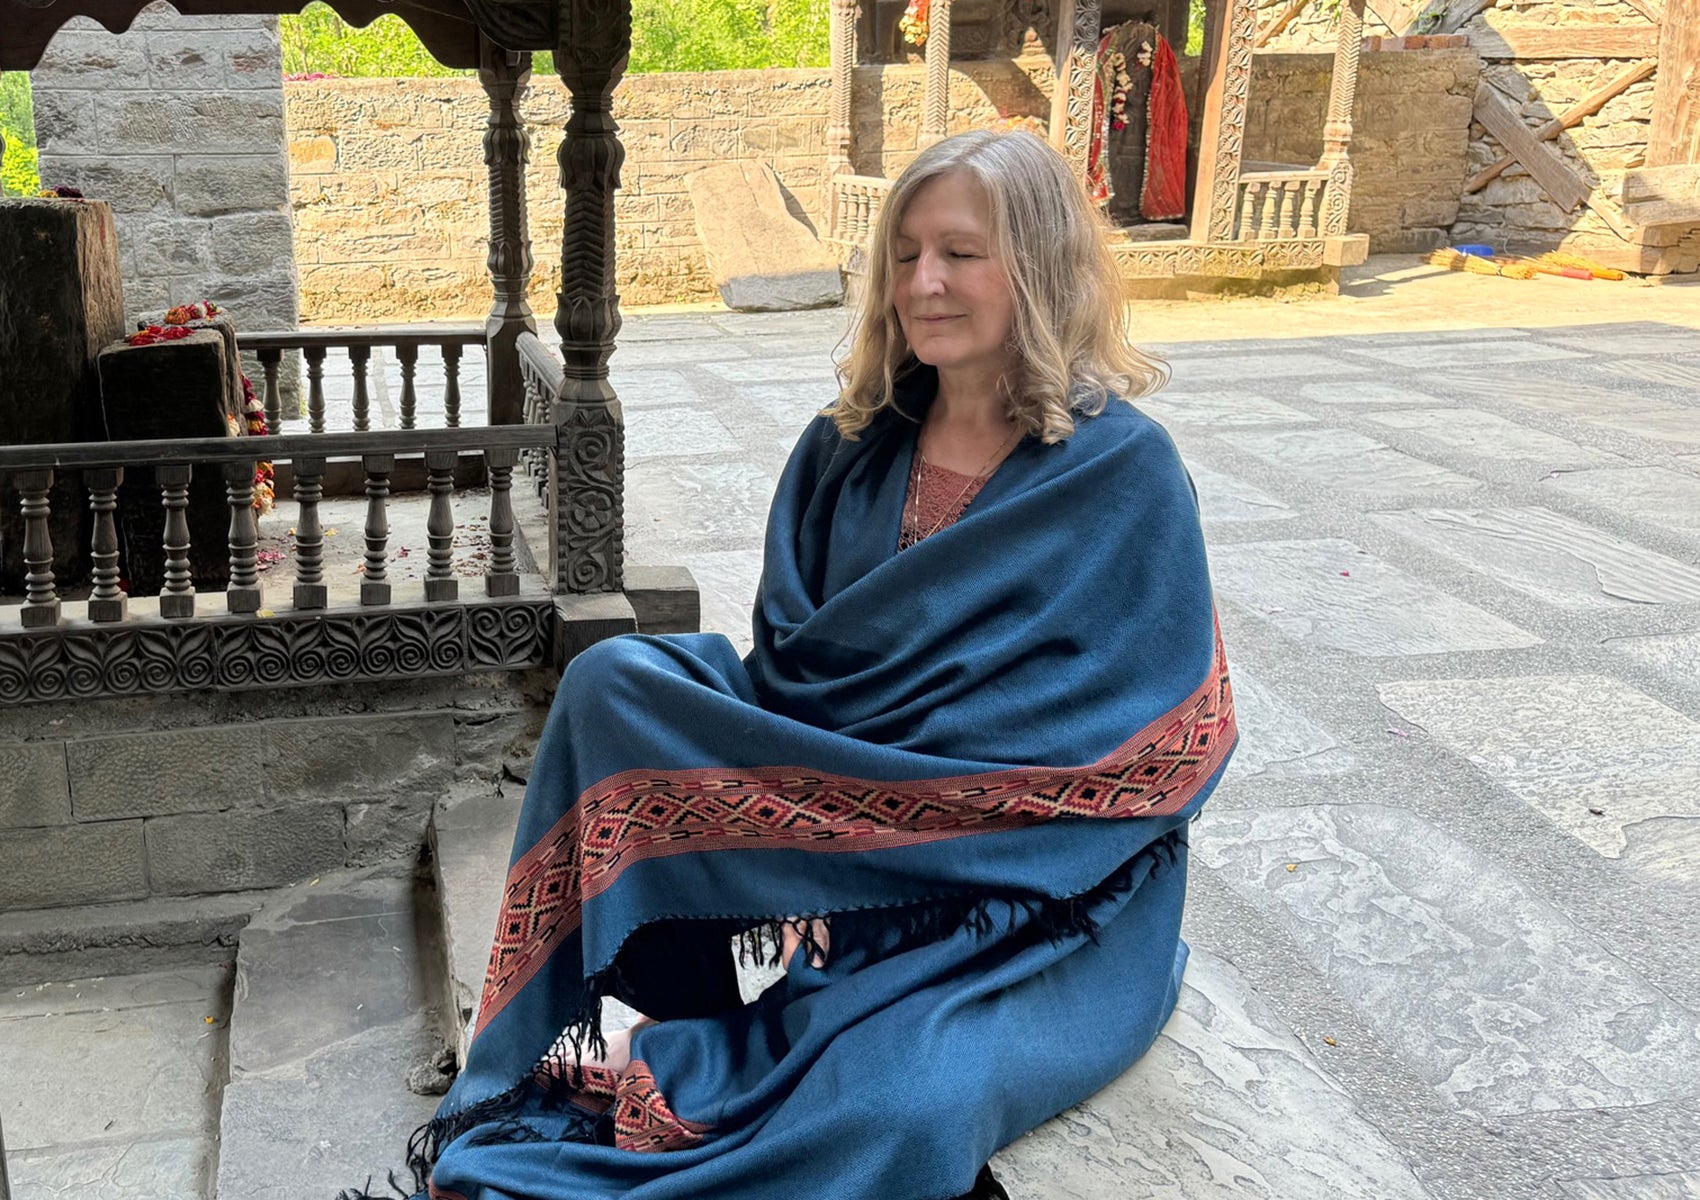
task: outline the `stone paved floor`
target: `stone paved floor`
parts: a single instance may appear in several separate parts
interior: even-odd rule
[[[1700,751],[1700,287],[1638,288],[1426,274],[1406,261],[1381,261],[1354,275],[1338,302],[1138,305],[1132,319],[1174,368],[1171,385],[1143,405],[1171,430],[1198,484],[1244,731],[1242,750],[1195,830],[1187,935],[1195,950],[1179,1010],[1148,1057],[1121,1081],[999,1157],[1015,1200],[1393,1198],[1397,1200],[1691,1200],[1700,1194]],[[697,311],[628,315],[613,369],[628,421],[628,544],[633,561],[688,564],[703,590],[704,625],[745,645],[767,501],[797,431],[834,392],[829,364],[842,312],[746,316]],[[0,993],[0,1103],[18,1196],[204,1196],[212,1157],[206,1081],[224,1076],[216,1025],[228,1010],[228,971],[194,970]],[[395,367],[381,363],[374,424],[394,425]],[[347,428],[347,386],[332,378],[330,428]],[[471,355],[462,374],[472,424],[482,365]]]

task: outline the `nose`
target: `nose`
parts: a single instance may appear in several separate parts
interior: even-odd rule
[[[936,295],[942,293],[944,285],[942,265],[938,256],[930,251],[923,251],[917,255],[911,282],[912,291],[918,295]]]

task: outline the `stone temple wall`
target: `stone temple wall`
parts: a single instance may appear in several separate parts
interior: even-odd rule
[[[323,322],[476,317],[488,312],[486,175],[481,152],[487,102],[475,79],[308,80],[285,84],[293,204],[304,319]],[[617,286],[625,305],[707,300],[715,295],[684,182],[690,174],[725,159],[764,159],[771,163],[799,213],[820,230],[825,225],[825,133],[829,94],[828,72],[804,69],[630,76],[620,84],[615,108],[627,154],[616,204]],[[1376,249],[1428,248],[1455,214],[1478,60],[1468,51],[1370,56],[1359,92],[1358,175],[1352,228],[1369,234]],[[1256,59],[1248,152],[1252,157],[1314,162],[1319,152],[1333,56],[1273,54]],[[530,290],[535,311],[551,313],[558,284],[562,212],[555,153],[568,113],[565,90],[555,78],[534,77],[521,109],[533,141],[526,190],[536,268]],[[856,76],[855,170],[893,177],[916,155],[926,72],[920,64],[859,67]],[[952,130],[982,127],[1001,115],[1048,116],[1051,67],[1043,57],[955,63],[951,81]],[[1408,103],[1419,88],[1427,97],[1421,106]]]
[[[118,231],[128,319],[205,297],[228,307],[241,329],[288,328],[297,322],[296,276],[284,136],[281,50],[275,17],[184,17],[162,3],[140,13],[129,32],[116,36],[86,17],[73,20],[57,35],[32,76],[41,176],[46,185],[69,185],[112,203]]]

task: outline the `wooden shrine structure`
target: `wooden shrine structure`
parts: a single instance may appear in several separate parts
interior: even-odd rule
[[[1243,150],[1257,17],[1256,0],[1207,0],[1205,40],[1188,193],[1190,207],[1183,233],[1152,240],[1121,230],[1113,243],[1131,292],[1165,281],[1205,278],[1253,281],[1292,277],[1298,271],[1331,281],[1340,266],[1361,263],[1367,256],[1367,238],[1346,232],[1352,187],[1351,126],[1362,40],[1364,0],[1343,0],[1322,152],[1317,162],[1290,164],[1245,161]],[[854,172],[852,77],[859,60],[858,31],[867,29],[859,0],[831,0],[832,97],[826,151],[831,180],[829,234],[854,261],[892,181]],[[1104,0],[1054,0],[1037,7],[1028,0],[1003,0],[1028,3],[1046,23],[1055,76],[1048,126],[1050,140],[1085,177],[1092,132],[1093,95]],[[919,144],[924,148],[947,134],[952,0],[931,0],[925,53],[926,81]],[[1176,20],[1160,0],[1144,6],[1173,31]]]

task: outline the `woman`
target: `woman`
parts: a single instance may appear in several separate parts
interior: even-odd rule
[[[432,1197],[936,1200],[995,1188],[983,1166],[997,1148],[1114,1079],[1148,1047],[1174,1006],[1186,950],[1179,938],[1187,824],[1218,779],[1236,736],[1193,493],[1168,436],[1121,399],[1157,383],[1160,371],[1125,343],[1115,268],[1082,190],[1058,154],[1031,134],[969,133],[928,148],[895,183],[872,242],[867,292],[837,402],[807,429],[785,469],[771,513],[752,653],[741,663],[721,636],[621,637],[589,649],[568,667],[533,768],[470,1059],[436,1120],[414,1140],[412,1162]],[[752,1003],[741,1003],[728,943],[742,933],[744,946],[778,952],[787,972]],[[635,1033],[599,1035],[602,997],[617,996],[647,1016]]]

